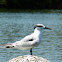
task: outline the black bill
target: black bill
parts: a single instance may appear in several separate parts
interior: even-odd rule
[[[51,28],[46,27],[43,29],[47,29],[52,30]]]

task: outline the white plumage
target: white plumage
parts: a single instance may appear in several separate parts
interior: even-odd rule
[[[51,31],[51,29],[46,27],[42,24],[37,24],[34,28],[34,32],[31,34],[25,37],[19,41],[17,41],[14,43],[3,45],[7,47],[4,48],[14,48],[22,50],[26,50],[30,49],[31,54],[32,56],[32,48],[38,46],[41,41],[42,35],[42,30],[45,29],[50,29]]]

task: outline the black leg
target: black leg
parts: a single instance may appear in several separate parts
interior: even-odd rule
[[[32,47],[30,50],[31,56],[32,54]]]

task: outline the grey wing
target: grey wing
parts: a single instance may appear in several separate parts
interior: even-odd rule
[[[34,40],[32,35],[33,34],[29,35],[23,38],[21,41],[27,42],[28,41],[33,41]]]

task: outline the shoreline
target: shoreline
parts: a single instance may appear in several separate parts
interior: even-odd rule
[[[14,9],[4,8],[0,8],[0,12],[26,12],[31,13],[29,12],[33,13],[35,12],[46,13],[62,13],[62,9]]]

